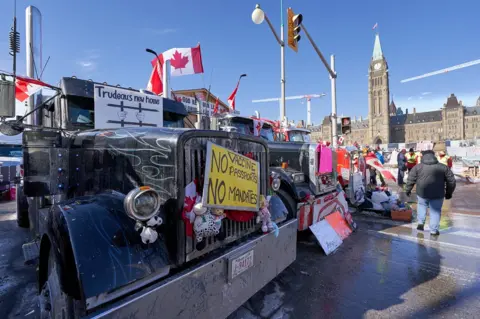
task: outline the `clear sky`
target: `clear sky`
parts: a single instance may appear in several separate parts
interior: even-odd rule
[[[225,101],[233,89],[240,74],[247,73],[248,77],[243,79],[237,97],[237,107],[244,115],[251,115],[256,108],[264,116],[274,118],[279,116],[278,103],[251,104],[252,99],[280,97],[280,49],[266,24],[256,25],[251,22],[251,14],[258,0],[225,1],[215,0],[152,1],[102,0],[63,1],[17,0],[18,21],[22,42],[18,72],[25,75],[25,9],[27,5],[36,5],[43,13],[43,61],[51,57],[43,77],[45,81],[54,84],[63,76],[74,75],[99,81],[145,89],[151,70],[150,61],[152,57],[144,51],[147,46],[159,52],[176,47],[191,47],[201,42],[205,74],[172,78],[172,89],[185,89],[211,86],[213,93],[218,95]],[[440,108],[450,93],[454,93],[467,105],[472,105],[480,94],[480,65],[403,84],[400,80],[480,58],[479,25],[480,0],[410,0],[396,1],[350,0],[324,1],[302,0],[284,0],[284,8],[292,6],[296,13],[303,13],[305,24],[325,56],[336,54],[338,114],[367,116],[367,71],[373,48],[374,36],[373,25],[378,22],[383,51],[389,64],[391,89],[397,106],[429,110]],[[330,112],[330,81],[327,73],[305,36],[300,41],[299,53],[286,49],[287,96],[317,93],[328,93],[326,97],[312,101],[312,120],[317,123]],[[0,11],[0,69],[10,70],[11,64],[7,43],[14,0],[2,0]],[[280,0],[264,0],[260,3],[276,28],[280,28]],[[306,119],[306,105],[300,101],[287,101],[287,115],[290,120]]]

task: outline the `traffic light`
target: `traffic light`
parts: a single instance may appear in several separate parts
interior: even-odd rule
[[[288,26],[287,24],[288,30],[287,29],[288,39],[288,46],[293,50],[298,53],[298,42],[300,41],[301,37],[299,33],[300,33],[301,29],[301,25],[303,18],[304,17],[300,14],[295,15],[292,9],[288,8],[287,14],[288,22]]]
[[[351,121],[350,117],[343,117],[342,116],[341,121],[342,134],[350,134],[351,132]]]

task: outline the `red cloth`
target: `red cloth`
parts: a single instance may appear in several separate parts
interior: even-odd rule
[[[232,210],[225,210],[224,212],[226,215],[228,219],[239,222],[247,222],[254,218],[255,214],[256,213],[248,211]]]

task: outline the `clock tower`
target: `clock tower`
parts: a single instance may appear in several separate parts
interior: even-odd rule
[[[388,65],[386,60],[383,54],[380,42],[379,34],[377,33],[375,37],[374,48],[372,57],[369,68],[368,100],[369,110],[369,130],[368,139],[370,144],[387,144],[390,140],[390,133],[389,94],[389,88]]]

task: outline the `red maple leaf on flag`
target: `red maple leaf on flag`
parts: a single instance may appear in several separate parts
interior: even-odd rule
[[[170,65],[176,69],[180,69],[180,73],[181,71],[181,69],[185,68],[189,61],[188,57],[186,56],[184,56],[176,50],[171,59],[170,60]]]

